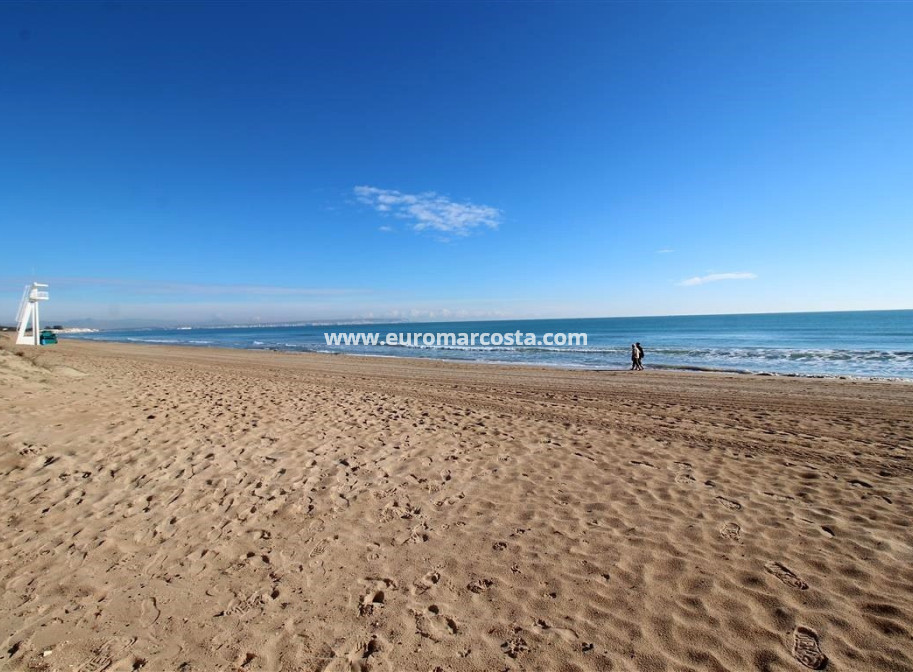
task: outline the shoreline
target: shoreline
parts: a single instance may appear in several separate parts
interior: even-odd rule
[[[235,347],[198,343],[167,343],[75,338],[69,341],[76,342],[103,343],[136,346],[212,349],[245,352],[267,352],[294,355],[339,356],[362,358],[379,358],[414,361],[425,361],[444,362],[469,365],[523,367],[577,371],[608,372],[615,373],[630,371],[626,368],[606,368],[598,366],[568,365],[559,363],[531,362],[517,362],[439,357],[422,357],[406,355],[335,352],[304,349],[297,350],[266,347]],[[662,364],[647,366],[647,370],[692,373],[725,374],[765,377],[882,382],[889,382],[913,384],[913,374],[909,377],[891,376],[871,376],[839,374],[785,373],[770,371],[756,371],[745,369],[706,367],[695,365],[669,365]]]

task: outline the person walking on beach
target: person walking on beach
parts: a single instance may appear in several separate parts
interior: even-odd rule
[[[631,369],[629,369],[633,371],[638,370],[639,364],[639,350],[636,343],[631,345],[631,358],[632,362]]]
[[[644,351],[640,343],[636,342],[634,345],[636,352],[636,370],[645,370],[642,364],[642,360],[644,356]]]

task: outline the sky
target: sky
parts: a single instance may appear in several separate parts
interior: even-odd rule
[[[457,319],[650,315],[913,308],[913,3],[849,2],[658,3],[438,2],[269,3],[3,2],[0,16],[0,323],[12,323],[25,282],[48,282],[51,298],[41,313],[49,322],[194,324],[376,319]]]

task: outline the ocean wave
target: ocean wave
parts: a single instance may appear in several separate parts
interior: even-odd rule
[[[827,349],[767,348],[704,348],[664,347],[660,346],[646,349],[647,357],[671,357],[780,360],[875,361],[913,362],[913,355],[911,351]],[[513,345],[509,346],[414,345],[397,343],[387,344],[349,346],[341,345],[333,347],[346,348],[397,348],[428,351],[441,350],[472,352],[531,352],[584,354],[595,355],[628,355],[631,347],[603,346],[533,346]]]
[[[709,348],[660,346],[646,349],[646,360],[714,360],[783,362],[806,363],[880,363],[913,366],[913,350],[871,350],[776,348]],[[348,346],[344,345],[330,346],[321,343],[283,342],[270,343],[254,339],[249,344],[254,347],[265,347],[284,350],[338,352],[367,352],[413,350],[422,352],[447,351],[457,353],[524,353],[534,356],[538,354],[553,356],[559,355],[626,358],[631,350],[627,347],[583,346],[495,346],[423,345],[385,344]],[[228,341],[181,338],[157,338],[142,336],[127,336],[119,338],[105,338],[101,335],[83,335],[94,340],[119,340],[129,342],[166,344],[223,345],[230,347],[245,347]]]
[[[127,337],[124,340],[128,342],[146,343],[167,344],[183,344],[187,341],[176,339],[159,339],[149,338]]]

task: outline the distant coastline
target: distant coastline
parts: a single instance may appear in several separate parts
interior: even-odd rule
[[[337,320],[281,320],[266,322],[201,322],[197,323],[143,319],[119,320],[101,320],[94,318],[71,319],[67,321],[75,326],[69,329],[96,331],[220,329],[305,327],[431,324],[472,324],[481,322],[492,323],[519,323],[562,320],[562,321],[658,319],[681,318],[715,318],[805,315],[820,315],[913,313],[913,308],[893,308],[889,309],[855,310],[840,310],[726,313],[690,313],[558,318],[544,317],[418,320],[412,319],[371,319],[357,318]],[[16,328],[0,326],[0,330]]]

